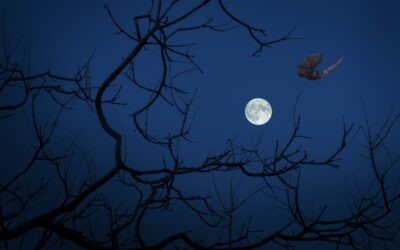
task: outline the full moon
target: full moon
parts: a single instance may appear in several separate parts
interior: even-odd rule
[[[245,108],[245,115],[248,121],[253,124],[256,125],[262,125],[268,122],[270,119],[272,115],[272,108],[268,101],[264,99],[260,98],[254,98],[248,102]]]

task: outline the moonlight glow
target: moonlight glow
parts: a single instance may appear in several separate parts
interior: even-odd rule
[[[245,108],[245,115],[248,121],[253,124],[256,125],[262,125],[268,122],[270,119],[272,115],[272,108],[270,104],[265,100],[261,98],[254,98],[248,102]]]

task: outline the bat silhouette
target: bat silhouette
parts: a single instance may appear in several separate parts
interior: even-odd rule
[[[333,71],[342,61],[344,57],[341,57],[336,63],[325,69],[321,71],[320,70],[316,70],[314,69],[318,66],[322,59],[323,55],[323,53],[316,53],[318,54],[313,54],[305,57],[303,61],[298,65],[298,76],[308,78],[306,79],[313,80],[317,80],[325,76]]]

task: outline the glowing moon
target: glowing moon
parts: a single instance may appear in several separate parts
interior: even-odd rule
[[[248,121],[253,124],[256,125],[262,125],[268,122],[270,119],[272,115],[272,108],[270,104],[264,99],[260,98],[254,98],[248,102],[245,108],[245,115]]]

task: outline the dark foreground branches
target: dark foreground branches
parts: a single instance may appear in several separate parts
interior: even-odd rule
[[[288,139],[277,141],[273,150],[264,150],[261,140],[250,147],[236,144],[234,140],[227,140],[223,151],[211,153],[199,162],[186,162],[181,149],[191,145],[189,134],[193,121],[193,92],[175,85],[176,79],[195,70],[202,71],[189,49],[194,43],[176,43],[175,36],[202,30],[213,32],[224,32],[234,29],[243,29],[257,48],[251,55],[259,55],[264,48],[283,41],[297,38],[292,36],[294,29],[278,39],[271,39],[264,29],[254,27],[237,17],[223,1],[199,1],[180,15],[170,14],[181,1],[152,1],[147,12],[133,18],[134,30],[124,27],[110,8],[106,6],[106,10],[118,33],[131,41],[132,49],[101,83],[92,83],[90,68],[91,59],[72,76],[47,71],[30,75],[13,55],[5,52],[0,67],[0,95],[6,95],[10,89],[21,93],[0,106],[0,122],[6,122],[23,113],[27,115],[32,134],[33,151],[15,153],[25,161],[17,166],[1,165],[0,194],[0,241],[4,249],[23,247],[26,242],[38,249],[54,243],[61,244],[66,240],[86,249],[161,249],[165,247],[204,249],[252,249],[271,245],[292,248],[296,242],[325,242],[338,247],[349,246],[355,249],[368,248],[371,241],[385,242],[394,239],[398,230],[396,211],[400,197],[400,188],[392,183],[391,179],[399,166],[400,155],[381,157],[382,151],[388,151],[385,142],[398,122],[400,116],[392,111],[377,132],[371,130],[367,119],[361,130],[365,138],[365,156],[374,179],[366,190],[348,187],[346,195],[346,212],[341,216],[331,216],[326,205],[311,214],[304,208],[302,196],[302,172],[310,168],[337,168],[341,166],[341,158],[355,132],[353,127],[343,123],[342,134],[331,153],[322,158],[302,147],[302,141],[311,139],[301,133],[301,116],[296,114]],[[112,142],[112,165],[95,165],[88,152],[73,139],[60,142],[57,133],[64,114],[75,110],[86,108],[94,114],[103,132]],[[218,238],[199,238],[195,225],[191,231],[169,230],[162,239],[149,241],[145,232],[146,218],[152,214],[172,212],[176,204],[197,219],[200,226]],[[254,227],[251,219],[239,225],[237,216],[241,208],[251,199],[261,193],[266,194],[281,207],[282,222],[272,230]],[[126,104],[121,99],[123,88],[122,79],[150,97],[130,114],[133,130],[125,132],[114,126],[104,109],[117,109]],[[141,140],[160,148],[162,162],[148,169],[126,160],[128,149],[124,147],[128,133],[136,133]],[[160,77],[156,84],[143,83],[137,76],[136,58],[147,49],[157,52]],[[150,119],[152,109],[159,103],[169,106],[179,116],[175,128],[164,135],[154,131]],[[215,180],[219,174],[229,175],[234,173],[248,179],[260,181],[261,185],[243,198],[236,197],[234,180],[231,180],[229,191],[223,193]],[[177,181],[186,176],[207,176],[213,179],[213,192],[193,195]],[[218,25],[211,17],[198,24],[187,21],[209,5],[217,8],[228,21]],[[119,197],[111,194],[110,185],[116,185],[118,190],[128,190],[130,206],[120,204]],[[55,109],[47,114],[43,107],[43,102]],[[98,220],[102,220],[100,229],[95,226]],[[186,69],[176,65],[188,65]]]

